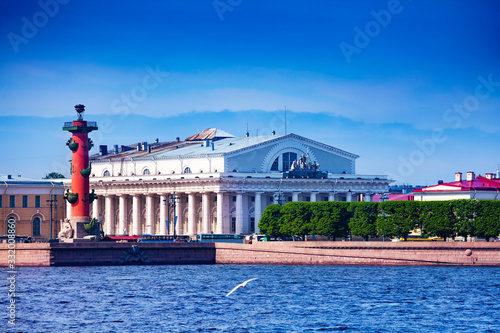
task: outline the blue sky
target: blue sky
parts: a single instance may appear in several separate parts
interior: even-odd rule
[[[357,172],[365,174],[387,174],[398,183],[433,185],[440,179],[451,181],[455,171],[495,172],[500,161],[500,22],[497,18],[500,7],[500,1],[296,1],[204,0],[103,2],[99,1],[42,0],[37,1],[0,1],[0,138],[3,142],[0,157],[0,173],[39,178],[52,171],[67,173],[69,155],[65,143],[69,135],[61,130],[62,122],[74,119],[73,105],[80,103],[87,105],[86,119],[99,121],[100,131],[92,135],[97,144],[130,144],[134,142],[183,138],[208,127],[218,127],[236,135],[244,135],[248,124],[252,135],[284,132],[283,108],[287,105],[287,130],[358,154]]]

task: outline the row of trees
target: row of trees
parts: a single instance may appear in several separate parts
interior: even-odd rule
[[[496,237],[500,234],[500,201],[496,200],[466,200],[434,201],[390,201],[381,203],[371,202],[290,202],[282,206],[276,204],[268,206],[263,213],[259,224],[260,232],[275,236],[312,235],[324,235],[330,238],[345,238],[350,235],[361,236],[366,240],[370,237],[398,237],[406,239],[413,230],[420,229],[425,237],[440,237],[445,239],[449,237],[462,236],[466,238],[469,236],[489,238]]]

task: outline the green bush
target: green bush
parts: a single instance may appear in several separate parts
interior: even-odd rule
[[[274,236],[287,236],[313,234],[324,235],[332,239],[346,237],[350,234],[360,236],[367,240],[371,237],[379,236],[407,238],[410,232],[420,226],[426,236],[434,236],[446,239],[457,235],[465,237],[470,236],[484,237],[488,240],[500,235],[500,201],[496,200],[466,200],[434,201],[391,201],[382,203],[368,202],[290,202],[282,207],[275,204],[268,206],[263,213],[259,225],[261,232]]]
[[[410,201],[388,201],[379,204],[380,211],[376,221],[377,235],[388,237],[398,237],[407,239],[409,233],[419,225],[420,219],[420,206],[418,202]]]
[[[273,236],[281,236],[283,235],[280,230],[281,228],[280,224],[281,212],[281,206],[277,204],[274,204],[267,206],[261,216],[261,219],[258,225],[261,233],[266,234]]]
[[[348,225],[350,229],[351,234],[363,237],[367,242],[369,237],[374,237],[377,235],[375,222],[376,222],[378,215],[378,203],[372,202],[353,202],[350,204],[349,211],[353,213]]]
[[[312,213],[312,229],[311,233],[319,235],[323,235],[333,239],[334,241],[337,237],[344,238],[349,235],[349,228],[348,224],[352,215],[349,210],[350,204],[349,202],[330,201],[332,202],[321,202],[311,203]]]

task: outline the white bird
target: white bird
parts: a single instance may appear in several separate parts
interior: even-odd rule
[[[228,297],[230,295],[240,287],[246,287],[248,282],[250,282],[250,281],[258,279],[259,278],[254,278],[250,279],[238,285],[231,290],[225,297]]]

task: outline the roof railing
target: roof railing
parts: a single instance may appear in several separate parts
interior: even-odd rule
[[[89,121],[86,126],[89,127],[97,127],[97,122],[93,121]],[[64,126],[62,127],[77,127],[79,126],[74,126],[73,123],[74,122],[64,122]]]

